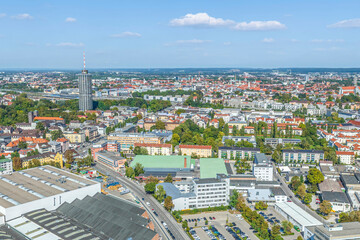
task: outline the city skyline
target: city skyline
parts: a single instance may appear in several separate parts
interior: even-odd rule
[[[359,67],[359,49],[357,37],[359,35],[360,21],[357,11],[360,3],[354,1],[340,2],[318,1],[295,1],[290,3],[283,1],[272,2],[262,1],[249,2],[233,1],[218,2],[214,1],[184,1],[176,4],[165,1],[150,2],[146,1],[137,1],[127,2],[109,1],[105,4],[101,2],[87,1],[52,3],[45,1],[38,1],[34,4],[23,0],[3,3],[0,13],[0,25],[2,29],[0,36],[0,43],[4,46],[1,50],[0,68],[72,69],[80,69],[82,52],[86,50],[90,68],[202,68],[264,68],[323,67],[336,68]]]

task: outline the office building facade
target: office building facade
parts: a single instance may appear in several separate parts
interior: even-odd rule
[[[83,69],[81,74],[77,75],[79,76],[79,110],[81,111],[92,110],[93,108],[92,89],[92,82],[91,77],[87,70]]]

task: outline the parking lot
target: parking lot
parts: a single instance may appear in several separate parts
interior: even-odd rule
[[[232,214],[226,211],[222,211],[220,212],[209,212],[196,214],[186,215],[182,215],[183,220],[188,220],[188,226],[194,228],[197,235],[201,240],[206,239],[204,240],[212,239],[210,235],[205,232],[206,230],[200,228],[206,226],[206,227],[211,226],[215,227],[217,231],[227,239],[236,239],[225,227],[227,219],[229,223],[235,223],[236,227],[248,237],[248,239],[258,239],[250,229],[250,225],[244,220],[240,220],[240,219],[236,217],[236,214]],[[205,225],[204,216],[208,221],[208,225]],[[195,222],[197,222],[197,226],[195,226]],[[197,221],[194,220],[197,219]]]
[[[219,233],[227,239],[234,239],[238,240],[247,235],[248,239],[258,239],[248,223],[244,220],[237,217],[237,214],[232,214],[226,211],[222,211],[220,212],[209,212],[196,214],[186,215],[182,215],[183,220],[188,220],[188,226],[193,228],[195,233],[198,237],[197,239],[205,240],[214,239],[210,233],[209,234],[208,226],[212,226],[216,228],[217,232]],[[269,206],[267,210],[263,211],[261,210],[262,214],[269,223],[269,229],[275,224],[279,224],[281,226],[282,221],[286,220],[283,216],[276,211],[272,206]],[[301,236],[301,234],[293,229],[292,231],[295,235],[283,236],[284,240],[291,240],[295,239],[299,236]],[[236,224],[235,226],[229,229],[230,228],[225,226],[227,222]],[[208,220],[208,225],[205,225],[204,217]],[[202,229],[204,226],[207,228]]]

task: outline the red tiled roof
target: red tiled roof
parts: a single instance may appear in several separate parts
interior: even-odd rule
[[[200,149],[211,149],[212,147],[213,146],[203,145],[179,145],[179,148],[185,148]]]

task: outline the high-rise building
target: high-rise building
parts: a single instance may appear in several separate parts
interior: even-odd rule
[[[85,68],[85,54],[84,56],[84,68],[79,76],[79,110],[84,111],[93,109],[92,90],[92,82],[91,77],[87,70]]]

